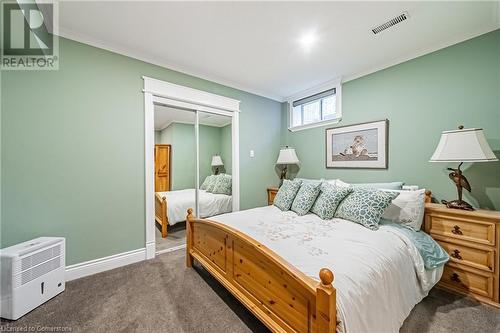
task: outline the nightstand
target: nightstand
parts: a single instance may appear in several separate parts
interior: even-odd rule
[[[270,187],[268,188],[267,189],[268,205],[272,205],[274,201],[274,199],[279,189],[278,188]]]
[[[467,211],[455,209],[450,209],[440,204],[426,204],[424,225],[425,231],[431,235],[443,248],[450,256],[450,261],[445,265],[443,275],[438,285],[443,288],[472,297],[484,303],[499,307],[500,287],[499,271],[500,235],[500,211],[491,211],[485,210]]]

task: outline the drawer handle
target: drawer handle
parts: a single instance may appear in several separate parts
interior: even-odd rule
[[[460,230],[460,226],[456,225],[452,228],[454,228],[451,232],[454,234],[459,235],[463,235],[462,231]]]
[[[460,254],[460,251],[457,249],[456,249],[449,255],[452,257],[459,260],[462,260],[462,258]]]
[[[453,273],[450,278],[450,280],[455,282],[460,283],[461,281],[459,275],[457,273]]]

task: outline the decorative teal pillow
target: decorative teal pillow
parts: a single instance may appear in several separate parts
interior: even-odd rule
[[[274,205],[283,211],[290,210],[295,197],[301,186],[301,181],[291,181],[285,179],[274,199]]]
[[[370,189],[355,189],[352,193],[347,196],[340,204],[334,216],[340,218],[352,221],[360,224],[372,230],[377,230],[381,217],[385,210],[390,204],[392,200],[396,198],[399,194],[398,192],[385,191]]]
[[[353,190],[349,187],[337,187],[332,184],[324,183],[321,187],[321,191],[310,211],[317,215],[322,219],[332,219],[338,206],[342,200],[350,194]]]
[[[221,176],[221,174],[219,175],[211,175],[212,179],[207,186],[206,189],[207,192],[213,192],[214,189]]]
[[[361,189],[359,188],[368,189],[378,189],[397,190],[401,190],[403,185],[404,185],[404,182],[389,182],[387,183],[365,183],[349,184],[355,189]]]
[[[231,175],[225,174],[221,174],[212,191],[212,193],[216,194],[220,194],[231,195],[232,189],[232,179]]]
[[[320,193],[321,183],[303,183],[297,193],[292,203],[291,210],[295,212],[300,216],[307,214],[313,205],[319,193]]]
[[[206,177],[203,183],[200,187],[201,190],[207,190],[208,187],[212,184],[213,184],[216,178],[215,177],[217,176],[213,175],[210,175]]]

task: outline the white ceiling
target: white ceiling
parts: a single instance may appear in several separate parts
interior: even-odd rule
[[[154,110],[154,118],[155,130],[162,130],[174,122],[181,123],[194,124],[195,120],[195,114],[193,111],[189,111],[183,110],[161,105],[155,105]],[[202,112],[200,112],[199,116],[199,120],[200,124],[205,125],[217,127],[222,127],[227,125],[231,123],[231,117],[213,114]]]
[[[405,1],[375,2],[161,2],[127,1],[93,2],[66,1],[60,3],[60,35],[153,63],[281,101],[297,92],[339,77],[346,81],[482,34],[500,28],[500,6],[498,0],[486,2],[437,2],[411,2]],[[409,19],[377,35],[372,34],[371,29],[404,12],[409,12]],[[306,52],[297,41],[311,30],[317,34],[317,42]]]

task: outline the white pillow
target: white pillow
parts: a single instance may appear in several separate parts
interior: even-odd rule
[[[360,188],[371,189],[378,189],[397,190],[401,190],[404,184],[403,182],[385,182],[379,183],[381,182],[369,183],[347,183],[339,179],[334,179],[330,180],[327,180],[327,182],[334,185],[338,187],[351,187],[354,189]],[[418,186],[407,186],[407,189],[411,189],[414,190],[418,189]]]
[[[319,179],[310,179],[297,177],[293,179],[302,181],[303,184],[307,184],[312,183],[314,184],[321,183],[325,180],[323,178]]]
[[[339,179],[330,179],[325,181],[330,184],[335,186],[344,188],[345,187],[350,187],[350,184],[346,183]]]
[[[338,187],[350,187],[352,186],[348,183],[341,181],[343,180],[337,179],[335,185]]]
[[[424,215],[425,205],[425,189],[420,190],[384,190],[382,191],[396,192],[400,193],[385,210],[381,218],[407,226],[416,231],[420,231]]]

